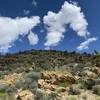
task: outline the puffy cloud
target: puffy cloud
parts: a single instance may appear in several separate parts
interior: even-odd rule
[[[73,3],[68,3],[66,0],[63,6],[62,4],[62,6],[61,10],[57,13],[56,13],[49,11],[47,15],[46,16],[45,15],[43,19],[45,26],[46,24],[47,33],[45,46],[48,47],[52,46],[56,46],[64,37],[63,33],[66,31],[66,26],[69,25],[69,27],[73,29],[76,33],[77,31],[77,35],[83,37],[87,37],[85,36],[89,35],[89,33],[87,29],[87,26],[88,24],[83,13],[82,11],[81,13],[81,8],[77,6],[77,5]]]
[[[69,2],[77,6],[78,4],[78,2],[70,0]]]
[[[18,17],[14,19],[13,19],[9,17],[0,17],[0,29],[1,27],[0,32],[0,52],[7,52],[9,48],[11,48],[14,42],[18,39],[19,39],[20,34],[21,35],[24,36],[28,34],[29,31],[33,28],[39,23],[40,23],[40,20],[38,16],[34,16],[36,17],[29,17],[31,18],[26,17],[20,18],[22,17]]]
[[[98,39],[95,37],[93,37],[86,40],[86,41],[81,43],[77,48],[79,51],[86,49],[88,49],[90,44],[91,43],[96,41]]]
[[[50,45],[54,46],[58,45],[59,41],[61,41],[64,37],[64,35],[59,32],[53,31],[55,32],[50,32],[47,37],[47,41],[48,40],[45,44],[47,46],[52,46]]]
[[[36,33],[35,35],[31,30],[28,36],[28,39],[31,45],[36,45],[38,43],[39,39]]]

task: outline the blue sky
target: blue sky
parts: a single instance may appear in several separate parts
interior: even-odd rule
[[[0,52],[15,52],[32,49],[47,49],[64,50],[73,51],[73,50],[81,52],[93,52],[94,48],[95,49],[98,51],[100,51],[100,45],[99,47],[100,39],[100,10],[100,0],[54,0],[0,0],[0,27],[8,30],[8,34],[6,31],[2,30],[0,32],[1,36],[0,34]],[[65,1],[68,1],[69,5],[72,4],[72,7],[76,6],[79,8],[81,8],[81,12],[77,12],[80,14],[82,11],[85,17],[86,18],[81,17],[84,19],[83,24],[85,20],[88,24],[89,25],[82,25],[88,29],[84,30],[90,33],[90,35],[86,37],[88,38],[84,38],[86,34],[84,32],[84,36],[79,36],[77,32],[81,31],[80,30],[72,28],[71,28],[69,24],[65,23],[63,23],[65,31],[59,30],[55,31],[54,25],[49,26],[50,25],[50,21],[48,24],[44,19],[44,16],[46,16],[46,19],[50,20],[52,19],[49,19],[50,14],[48,14],[48,11],[50,11],[56,15],[54,16],[59,18],[55,19],[56,23],[54,22],[52,23],[56,25],[57,25],[58,22],[59,26],[61,24],[59,20],[63,19],[63,14],[62,17],[59,17],[59,12],[63,12],[61,10],[62,7],[65,3]],[[13,21],[17,22],[17,23],[20,27],[20,29],[15,29],[16,25],[12,23]],[[54,36],[54,41],[53,41],[48,34],[51,32]],[[31,16],[36,16],[37,18],[38,19],[32,19]],[[53,29],[49,29],[45,26],[47,26],[51,27]],[[69,19],[66,15],[64,20]],[[66,8],[65,14],[66,13],[67,14],[68,9]],[[81,46],[81,49],[78,49],[78,46]],[[74,20],[78,20],[76,16]],[[5,21],[6,19],[7,17],[9,21]],[[15,33],[19,35],[14,36],[16,35],[13,36]],[[26,18],[25,21],[23,21],[23,18]],[[30,20],[30,18],[33,22],[32,24]],[[58,37],[59,34],[62,37]],[[27,26],[25,22],[26,20],[27,24]],[[78,21],[81,23],[82,23],[82,21]],[[7,24],[10,22],[12,24]],[[24,28],[22,27],[25,25],[26,25]],[[58,39],[60,41],[57,41],[57,37]],[[12,39],[11,35],[12,36],[14,37]],[[50,39],[47,40],[47,38],[50,38]],[[53,22],[54,20],[53,18],[52,18]],[[63,28],[62,25],[61,28]],[[23,33],[23,34],[21,33],[22,31]],[[15,20],[18,19],[17,21]],[[72,23],[74,22],[69,22]],[[29,27],[30,24],[30,29]],[[22,24],[21,22],[22,20]],[[11,42],[10,40],[11,38]]]

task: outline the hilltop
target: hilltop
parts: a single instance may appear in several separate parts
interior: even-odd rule
[[[94,100],[100,100],[100,55],[96,50],[94,54],[92,54],[82,53],[82,54],[75,52],[59,51],[53,50],[49,51],[41,50],[30,50],[32,51],[27,51],[21,52],[14,54],[7,54],[4,56],[0,56],[0,100],[90,100],[91,98]]]

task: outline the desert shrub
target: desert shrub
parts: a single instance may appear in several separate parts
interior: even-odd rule
[[[93,86],[92,90],[94,91],[92,92],[100,96],[100,85],[97,85]]]
[[[66,88],[62,87],[60,87],[56,89],[57,94],[58,93],[65,92],[66,90]]]
[[[22,77],[20,79],[16,80],[15,85],[16,88],[18,89],[23,88],[24,89],[28,89],[32,90],[37,88],[38,87],[37,80],[39,79],[40,75],[39,73],[35,72],[31,72],[27,73],[25,71],[22,75]]]
[[[76,96],[69,96],[65,98],[67,99],[65,100],[78,100]]]
[[[94,80],[90,79],[86,79],[82,78],[84,79],[80,78],[82,79],[77,80],[76,83],[80,89],[86,89],[84,90],[90,89],[88,90],[92,89],[92,88],[95,84]]]
[[[74,65],[73,63],[73,68],[72,68],[74,73],[78,75],[83,71],[84,65],[85,64],[79,63],[75,63]]]
[[[16,90],[15,86],[9,86],[6,90],[6,91],[8,94],[12,94],[16,92]]]
[[[18,89],[22,88],[24,85],[24,79],[20,78],[21,79],[17,79],[15,83],[15,87]]]
[[[9,95],[6,93],[0,93],[0,100],[15,100],[14,95]]]
[[[48,94],[47,100],[60,100],[58,98],[58,94],[56,92],[52,92]]]
[[[81,89],[85,88],[84,87],[84,81],[82,79],[78,79],[80,80],[77,80],[75,84],[77,84],[77,86]]]
[[[38,87],[38,86],[37,82],[33,81],[35,82],[32,82],[29,86],[30,89],[33,89]]]
[[[36,91],[36,98],[34,99],[39,100],[46,100],[46,98],[44,92],[39,89]]]
[[[40,73],[31,71],[32,72],[26,73],[25,78],[30,78],[34,81],[35,80],[36,82],[39,78],[40,80],[41,74]]]
[[[69,83],[67,82],[63,82],[58,84],[60,85],[58,86],[64,87],[65,87],[65,88],[69,86]]]
[[[76,95],[80,94],[81,91],[80,90],[78,87],[73,85],[74,86],[70,86],[67,90],[68,94],[71,95]]]
[[[25,72],[23,78],[25,81],[24,82],[23,89],[28,89],[33,93],[35,93],[38,87],[38,83],[37,82],[40,77],[40,73],[34,72],[30,71],[32,72],[26,73]]]
[[[32,78],[26,77],[25,78],[25,84],[31,84],[33,82]]]
[[[15,100],[14,95],[12,94],[14,94],[16,90],[15,87],[11,86],[10,86],[7,84],[0,84],[0,100]]]
[[[7,93],[3,92],[0,91],[0,100],[7,100]]]
[[[1,83],[0,84],[0,92],[3,93],[1,92],[6,92],[7,88],[8,90],[9,85]]]
[[[95,81],[95,85],[100,85],[100,78],[98,79],[93,80]]]
[[[28,86],[29,90],[33,93],[36,93],[38,87],[38,83],[34,81],[35,82],[33,82]]]
[[[3,71],[0,71],[0,79],[3,79],[4,78],[4,74]]]
[[[90,79],[87,79],[84,84],[84,86],[88,89],[92,89],[92,88],[95,84],[94,80]]]

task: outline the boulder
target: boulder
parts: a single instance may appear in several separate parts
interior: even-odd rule
[[[56,71],[57,72],[53,71],[48,72],[50,71],[45,71],[47,72],[43,72],[42,75],[42,79],[45,80],[50,80],[51,83],[57,85],[60,83],[61,83],[65,82],[70,84],[74,84],[76,80],[74,76],[69,72],[65,71],[66,72],[62,71],[64,72]]]
[[[19,100],[35,100],[35,97],[33,93],[28,90],[23,90],[25,91],[21,91],[17,94],[16,99]]]

